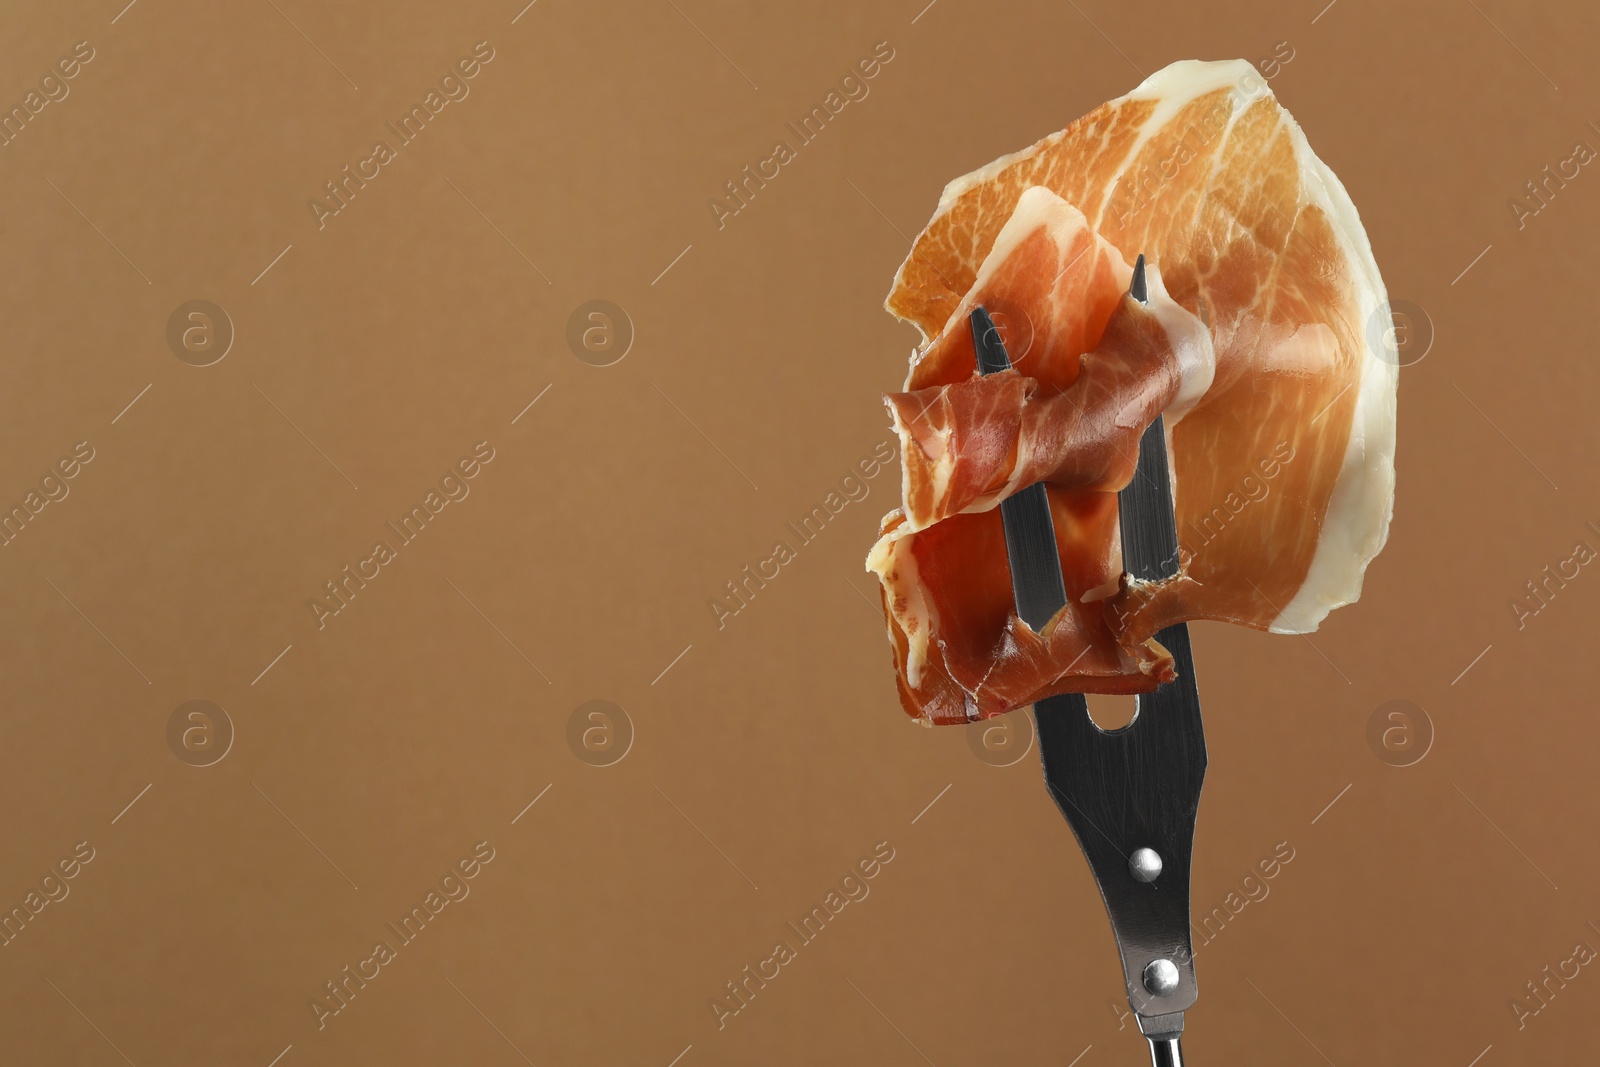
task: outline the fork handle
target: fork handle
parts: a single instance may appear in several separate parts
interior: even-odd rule
[[[1175,1036],[1149,1037],[1153,1067],[1183,1067],[1183,1059],[1179,1038]]]

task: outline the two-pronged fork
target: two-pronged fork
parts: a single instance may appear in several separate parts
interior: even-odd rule
[[[1138,698],[1136,717],[1125,727],[1108,733],[1092,722],[1083,694],[1063,694],[1037,702],[1034,710],[1047,786],[1078,840],[1099,885],[1122,958],[1129,999],[1157,1067],[1182,1067],[1180,1040],[1185,1014],[1197,998],[1189,924],[1191,852],[1206,755],[1191,649],[1186,623],[1163,629],[1156,637],[1173,655],[1178,679]],[[1134,478],[1118,495],[1124,571],[1143,581],[1170,577],[1178,572],[1177,536],[1163,420],[1159,415],[1142,437]],[[1000,503],[1018,616],[1035,631],[1041,630],[1067,601],[1045,486],[1038,482]],[[1003,341],[986,309],[977,307],[970,320],[980,373],[991,374],[1011,367]],[[1134,268],[1128,298],[1148,302],[1143,255]]]

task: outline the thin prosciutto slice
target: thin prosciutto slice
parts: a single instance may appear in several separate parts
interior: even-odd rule
[[[976,377],[970,332],[957,329],[935,341],[943,372],[966,367],[964,379],[884,397],[902,444],[904,512],[909,533],[957,513],[988,510],[1022,488],[1040,480],[1065,490],[1118,491],[1131,479],[1143,430],[1163,411],[1175,422],[1211,385],[1215,358],[1205,324],[1168,297],[1156,267],[1148,270],[1149,297],[1145,306],[1122,293],[1129,269],[1112,248],[1092,232],[1080,212],[1043,187],[1028,189],[997,241],[986,269],[960,306],[960,320],[986,298],[1005,304],[1008,323],[1001,333],[1016,333],[1021,342],[1010,372]],[[1101,337],[1094,350],[1082,355],[1061,344],[1081,323],[1097,323]]]
[[[1395,368],[1367,349],[1368,324],[1387,307],[1383,285],[1350,198],[1247,63],[1176,63],[1057,134],[949,185],[897,278],[886,305],[929,339],[913,360],[904,391],[885,398],[903,446],[902,507],[886,517],[867,565],[880,579],[902,702],[909,714],[932,723],[963,722],[1002,713],[1055,692],[1145,692],[1171,677],[1172,661],[1152,636],[1172,622],[1212,618],[1290,634],[1313,630],[1331,609],[1357,599],[1365,567],[1383,545],[1392,508]],[[1160,583],[1136,583],[1122,573],[1115,494],[1131,477],[1139,434],[1161,412],[1166,414],[1180,542],[1181,573]],[[1015,617],[997,504],[1036,480],[1047,484],[1068,595],[1067,607],[1037,634]],[[966,316],[979,302],[994,312],[1016,369],[978,377]],[[1151,259],[1151,301],[1144,307],[1125,296],[1131,260],[1142,251]]]

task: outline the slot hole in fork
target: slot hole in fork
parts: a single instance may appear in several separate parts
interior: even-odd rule
[[[1103,732],[1110,733],[1125,729],[1132,724],[1137,715],[1138,699],[1137,695],[1099,694],[1086,694],[1086,700],[1089,716],[1094,725]]]

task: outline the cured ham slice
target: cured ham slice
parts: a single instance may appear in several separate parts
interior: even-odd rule
[[[947,373],[964,366],[966,375],[954,383],[890,395],[884,398],[902,443],[904,512],[909,533],[959,512],[986,510],[1033,482],[1045,481],[1060,489],[1115,491],[1128,484],[1137,459],[1140,433],[1164,410],[1171,421],[1181,417],[1212,384],[1214,357],[1207,327],[1168,296],[1154,267],[1147,306],[1123,294],[1131,271],[1118,252],[1091,231],[1081,213],[1042,186],[1026,191],[997,239],[986,270],[963,301],[958,319],[987,299],[1004,305],[1022,341],[1010,372],[977,378],[969,331],[955,331],[936,340],[921,366],[942,362]],[[1100,343],[1085,355],[1071,344],[1084,323],[1099,325]]]
[[[1170,299],[1155,268],[1147,271],[1148,305],[1125,295],[1131,269],[1117,251],[1091,231],[1083,214],[1046,189],[1035,187],[1024,193],[956,317],[961,322],[978,302],[1004,308],[1014,369],[979,378],[969,329],[953,329],[930,345],[919,368],[932,380],[954,379],[885,398],[902,441],[904,507],[890,516],[868,566],[884,581],[902,672],[902,697],[936,721],[963,721],[1029,703],[1069,684],[1102,692],[1142,692],[1173,676],[1171,658],[1156,642],[1144,640],[1123,645],[1103,599],[1116,592],[1122,562],[1116,541],[1117,493],[1133,475],[1140,435],[1157,414],[1193,402],[1212,381],[1212,350],[1205,325]],[[998,501],[1041,479],[1047,483],[1069,604],[1040,634],[1016,617]],[[1095,336],[1099,343],[1086,355],[1076,348]]]
[[[1357,214],[1343,188],[1249,64],[1181,62],[1032,147],[951,183],[900,270],[886,306],[924,334],[902,392],[884,398],[903,446],[902,507],[885,518],[867,567],[879,576],[904,708],[925,722],[963,722],[1002,713],[1058,692],[1146,692],[1172,676],[1172,661],[1152,636],[1175,622],[1210,618],[1288,634],[1313,631],[1330,610],[1358,598],[1365,568],[1385,542],[1392,506],[1396,367],[1368,349],[1368,323],[1385,321],[1385,290]],[[1132,477],[1140,433],[1164,412],[1182,563],[1177,577],[1146,584],[1123,575],[1115,494]],[[1037,480],[1047,485],[1068,596],[1068,605],[1037,634],[1015,616],[998,502]],[[991,309],[1015,370],[979,378],[966,316],[979,303]],[[1125,296],[1131,260],[1142,251],[1152,264],[1147,306]]]

